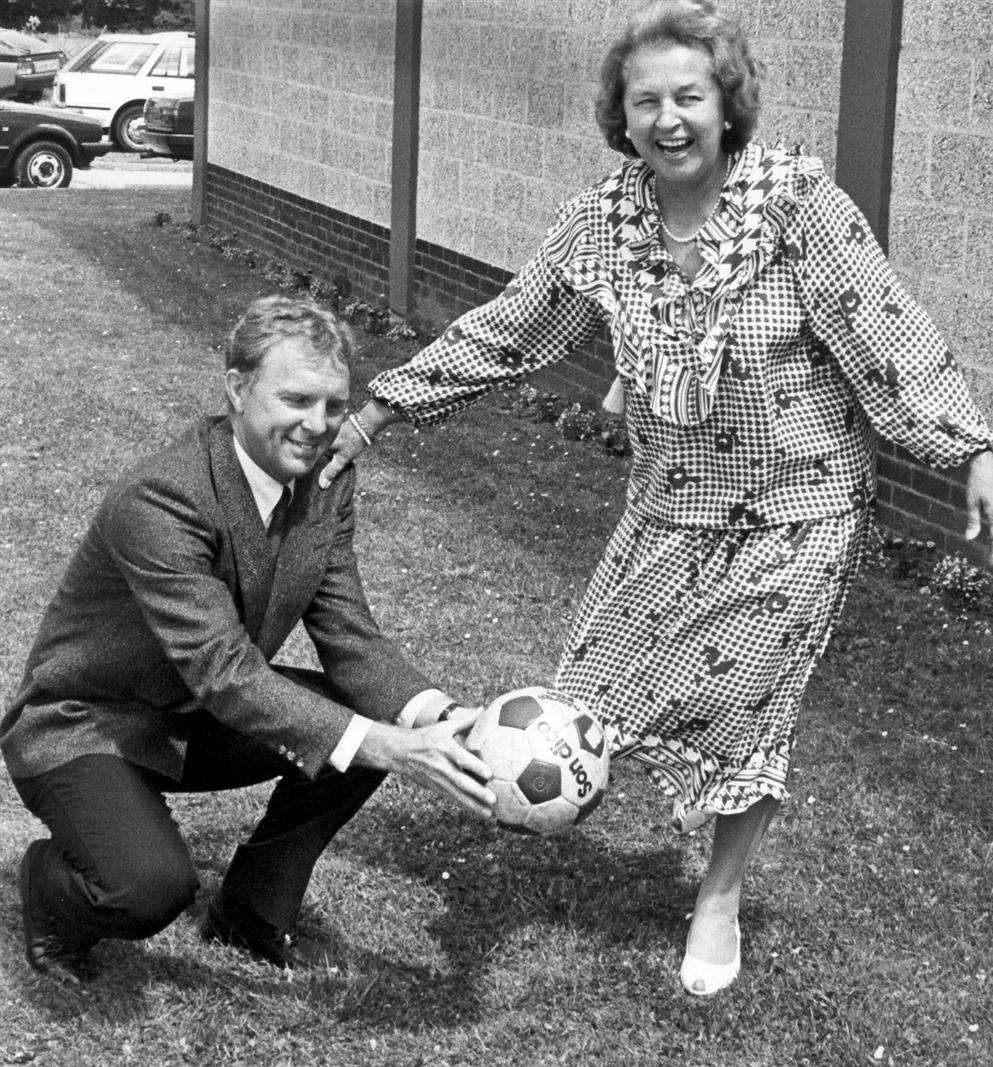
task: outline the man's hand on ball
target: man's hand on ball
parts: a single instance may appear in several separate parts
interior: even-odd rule
[[[412,725],[415,729],[431,725],[441,721],[448,721],[458,713],[466,723],[461,732],[466,734],[483,710],[483,706],[470,706],[451,703],[440,709],[436,703],[424,707],[418,714]]]
[[[446,721],[407,730],[383,723],[373,723],[356,755],[356,761],[368,766],[402,775],[419,785],[449,798],[484,819],[492,819],[496,796],[485,785],[493,775],[488,765],[466,749],[460,736],[469,729],[479,713],[479,709],[457,708]]]

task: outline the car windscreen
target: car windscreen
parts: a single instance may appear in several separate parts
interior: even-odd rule
[[[79,73],[89,73],[135,75],[141,70],[155,49],[156,45],[133,42],[99,42],[96,46],[70,65],[73,71]]]

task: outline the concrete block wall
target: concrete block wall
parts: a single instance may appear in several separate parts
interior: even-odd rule
[[[334,4],[309,0],[211,0],[209,157],[210,163],[387,228],[390,221],[390,160],[392,125],[393,34],[394,0],[335,0]]]
[[[554,219],[554,206],[617,167],[623,158],[604,145],[592,113],[600,62],[613,34],[641,0],[573,0],[567,6],[553,0],[425,0],[421,92],[421,143],[418,190],[418,233],[423,239],[509,271],[517,270]],[[800,143],[834,163],[844,0],[735,0],[724,7],[741,20],[767,70],[760,137]]]
[[[765,66],[763,86],[763,109],[758,135],[767,142],[801,143],[810,154],[823,158],[829,171],[833,173],[837,126],[845,0],[737,0],[723,5],[725,11],[735,13],[745,29],[755,54]]]
[[[421,137],[418,184],[418,233],[428,273],[417,284],[423,318],[439,323],[495,293],[528,256],[553,220],[556,205],[617,166],[622,158],[604,146],[592,114],[599,64],[614,31],[642,0],[441,0],[425,0],[421,84]],[[209,165],[388,230],[389,224],[394,0],[283,0],[211,0]],[[728,0],[727,10],[741,19],[768,68],[761,136],[804,144],[831,159],[834,141],[843,0]],[[431,274],[444,274],[449,256],[462,257],[481,286],[431,287]],[[356,290],[383,293],[386,281],[377,259],[373,278],[355,278]],[[319,262],[317,272],[331,276],[341,269]]]

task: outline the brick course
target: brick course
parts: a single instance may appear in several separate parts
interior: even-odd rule
[[[253,247],[296,269],[333,283],[346,281],[354,296],[373,304],[379,304],[387,287],[388,272],[389,234],[386,228],[370,221],[314,202],[280,188],[208,162],[206,170],[206,215],[210,224],[240,235]]]

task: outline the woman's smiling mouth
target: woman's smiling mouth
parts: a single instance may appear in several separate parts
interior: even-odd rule
[[[665,154],[675,155],[684,152],[692,146],[693,142],[693,138],[680,138],[676,139],[657,140],[654,142],[656,147]]]

